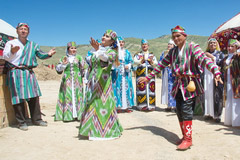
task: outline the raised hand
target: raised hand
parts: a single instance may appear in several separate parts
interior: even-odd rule
[[[63,64],[67,64],[68,62],[68,60],[66,56],[65,56],[62,61]]]
[[[149,57],[148,62],[151,66],[153,63],[153,59],[150,59]]]
[[[148,83],[150,81],[145,77],[141,77],[138,79],[138,83],[144,83],[144,82]]]
[[[93,48],[97,51],[99,48],[99,43],[91,37],[90,39],[90,43]]]
[[[14,54],[17,52],[19,52],[17,51],[21,48],[18,46],[13,46],[11,43],[11,53]]]
[[[141,59],[141,64],[145,63],[145,58],[143,57],[139,58]]]
[[[49,56],[51,56],[55,54],[56,53],[55,48],[52,48],[48,53]]]

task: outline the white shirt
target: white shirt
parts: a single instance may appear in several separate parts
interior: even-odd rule
[[[184,47],[185,49],[185,43],[182,48],[181,47],[181,51],[178,47],[179,57],[180,62],[181,61],[183,53]]]
[[[231,58],[232,60],[233,54],[234,53],[229,53],[227,59],[226,60],[226,64],[229,65],[230,63]]]
[[[97,55],[95,56],[105,62],[109,61],[108,60],[108,55],[106,54],[107,48],[105,47],[100,46],[98,50],[93,54]]]
[[[3,57],[6,61],[10,62],[10,63],[15,65],[18,66],[20,59],[21,56],[24,49],[24,46],[19,39],[13,39],[15,40],[11,40],[7,42],[3,51]],[[11,45],[14,46],[19,46],[20,48],[15,54],[11,53]]]
[[[70,63],[74,63],[73,62],[75,58],[75,56],[73,55],[69,55],[68,59]]]
[[[142,53],[144,53],[145,62],[146,61],[148,60],[149,52],[149,51],[147,51]]]
[[[119,49],[119,55],[118,53],[119,57],[119,61],[120,60],[124,61],[125,57],[125,49],[121,49],[123,48]]]

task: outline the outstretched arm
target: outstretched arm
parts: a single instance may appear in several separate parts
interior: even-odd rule
[[[215,82],[217,86],[219,81],[221,83],[223,84],[222,80],[221,79],[221,72],[219,70],[217,65],[215,65],[211,58],[207,57],[205,53],[203,52],[199,46],[199,45],[194,44],[196,45],[193,45],[193,50],[196,63],[200,64],[200,65],[204,66],[211,72],[215,75]]]
[[[36,52],[35,52],[37,57],[41,59],[45,59],[49,58],[56,53],[55,48],[52,48],[48,53],[44,52],[40,49],[39,45],[37,45],[36,48]]]
[[[162,62],[161,60],[158,64],[153,70],[150,74],[148,74],[146,78],[148,79],[149,82],[151,78],[152,79],[155,75],[156,74],[160,73],[162,69],[163,69],[168,66],[171,62],[171,57],[172,51],[168,53],[162,60]]]

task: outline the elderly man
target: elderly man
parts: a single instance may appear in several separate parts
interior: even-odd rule
[[[182,131],[183,137],[178,143],[177,150],[185,150],[189,148],[192,144],[192,128],[193,110],[192,110],[195,100],[195,98],[204,92],[204,90],[200,82],[200,77],[201,67],[205,67],[215,75],[215,80],[221,82],[220,73],[217,66],[211,61],[211,59],[206,56],[199,46],[193,42],[186,42],[187,34],[185,33],[185,29],[180,26],[177,26],[171,30],[172,34],[172,38],[176,45],[177,46],[170,50],[166,56],[158,65],[147,77],[143,77],[139,79],[139,83],[149,82],[152,77],[170,64],[172,68],[173,73],[176,77],[173,85],[172,92],[173,97],[176,99],[176,109],[179,122]],[[191,83],[193,83],[193,87],[189,87]]]
[[[155,66],[156,68],[157,63],[158,63],[156,58],[154,54],[150,52],[149,51],[149,45],[147,40],[146,39],[142,39],[141,43],[142,51],[135,54],[134,59],[134,65],[137,66],[136,75],[136,82],[141,77],[145,77],[148,73],[152,71]],[[137,83],[136,86],[136,87],[137,109],[141,111],[151,111],[155,110],[155,78],[153,78],[149,84],[141,84]]]
[[[51,49],[48,53],[44,53],[44,52],[40,50],[39,45],[34,42],[28,40],[27,37],[28,37],[30,28],[29,28],[28,24],[24,23],[19,23],[16,29],[18,35],[18,39],[15,39],[7,42],[4,49],[3,54],[4,59],[8,62],[7,65],[8,69],[7,78],[7,84],[10,90],[12,103],[15,113],[16,119],[18,123],[19,129],[24,130],[28,130],[28,127],[26,123],[25,114],[24,102],[27,101],[29,106],[32,123],[35,125],[43,126],[47,126],[47,123],[42,120],[41,115],[39,100],[39,96],[41,96],[41,92],[37,80],[33,71],[33,68],[37,67],[37,61],[36,57],[41,59],[45,59],[50,57],[56,53],[55,49]]]

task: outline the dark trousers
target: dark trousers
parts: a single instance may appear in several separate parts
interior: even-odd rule
[[[35,98],[30,98],[29,102],[28,100],[27,102],[29,107],[31,118],[32,121],[35,122],[41,120],[42,120],[41,117],[40,105],[39,101],[39,97],[33,97]],[[15,113],[16,119],[19,124],[24,124],[25,122],[26,124],[25,111],[24,103],[18,103],[20,104],[13,105],[13,106]]]
[[[179,122],[188,121],[192,120],[193,118],[193,108],[195,104],[195,98],[187,99],[189,100],[184,101],[183,98],[181,90],[178,90],[178,92],[175,98],[176,100],[176,110],[177,116],[179,120]]]
[[[221,116],[223,108],[223,93],[224,85],[220,83],[218,83],[218,86],[214,85],[214,117],[219,118]]]

